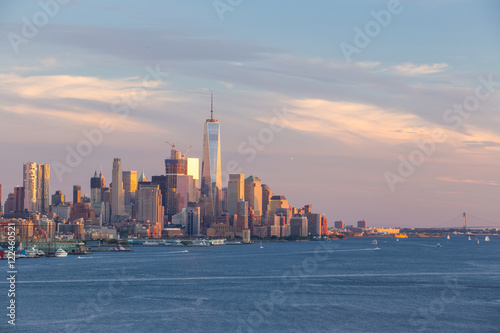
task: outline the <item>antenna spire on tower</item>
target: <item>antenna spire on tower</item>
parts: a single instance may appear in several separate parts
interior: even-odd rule
[[[211,89],[211,119],[213,122],[213,89]]]

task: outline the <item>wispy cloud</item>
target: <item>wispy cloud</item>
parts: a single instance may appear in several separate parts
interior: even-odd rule
[[[499,186],[500,184],[500,183],[494,180],[485,180],[469,179],[450,177],[438,177],[437,179],[438,181],[454,183],[472,184],[479,185]]]
[[[413,76],[438,73],[441,72],[449,66],[445,63],[425,64],[419,65],[411,63],[404,63],[406,64],[397,65],[392,67],[392,70],[397,73],[402,75]]]

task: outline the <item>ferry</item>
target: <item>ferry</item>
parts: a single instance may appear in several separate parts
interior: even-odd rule
[[[55,257],[67,257],[68,253],[61,248],[59,248],[55,253]]]
[[[396,234],[395,233],[394,238],[408,238],[408,235],[404,234]]]
[[[31,258],[36,258],[41,256],[45,256],[45,255],[44,251],[41,250],[36,248],[36,247],[35,243],[32,248],[28,250],[25,251],[27,256]]]

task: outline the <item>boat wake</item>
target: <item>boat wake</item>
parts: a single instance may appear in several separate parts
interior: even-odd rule
[[[17,283],[24,284],[43,284],[54,283],[58,284],[65,283],[72,283],[76,284],[87,283],[124,281],[128,282],[171,281],[173,282],[178,281],[209,280],[207,281],[224,280],[229,280],[234,281],[239,280],[243,281],[248,280],[256,280],[277,279],[281,280],[287,277],[281,275],[271,275],[267,276],[206,276],[184,277],[177,277],[167,278],[163,277],[143,278],[126,278],[110,279],[68,280],[55,280],[33,281],[16,281]],[[427,276],[473,276],[477,275],[490,276],[500,276],[500,272],[419,272],[410,272],[406,273],[373,273],[351,274],[335,274],[313,275],[303,275],[301,278],[315,279],[320,278],[359,278],[382,277]],[[10,283],[7,281],[5,282],[0,282],[0,284],[5,284]],[[293,276],[288,277],[293,279]]]

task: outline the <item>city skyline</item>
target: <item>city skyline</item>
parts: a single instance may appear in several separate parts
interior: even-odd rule
[[[163,161],[170,153],[164,141],[175,142],[184,150],[193,145],[190,156],[201,158],[203,150],[200,134],[206,114],[210,87],[214,87],[217,99],[217,117],[221,123],[222,176],[226,187],[229,162],[236,173],[259,176],[275,193],[284,194],[293,206],[309,203],[332,221],[341,219],[350,224],[364,218],[370,225],[393,226],[437,226],[464,211],[496,222],[499,212],[495,205],[500,191],[498,174],[500,138],[498,132],[498,93],[500,87],[498,38],[497,1],[440,1],[402,2],[400,7],[388,9],[388,1],[361,1],[354,4],[318,3],[314,6],[244,3],[221,15],[210,4],[155,3],[157,10],[142,8],[129,20],[132,9],[112,0],[107,8],[96,2],[75,2],[62,6],[46,26],[15,51],[7,37],[1,40],[2,67],[1,154],[6,157],[0,177],[4,200],[15,186],[23,186],[20,166],[30,161],[53,166],[56,161],[65,165],[69,149],[74,149],[106,119],[112,127],[81,161],[60,177],[51,170],[50,195],[60,189],[69,198],[73,185],[78,184],[89,197],[88,180],[103,164],[105,179],[111,179],[110,160],[121,157],[124,171],[144,169],[147,177],[163,174]],[[17,6],[2,4],[5,31],[22,34],[22,16],[30,18],[42,9],[36,3]],[[113,40],[114,49],[101,42],[84,38],[87,32],[98,32],[106,40]],[[301,19],[301,30],[286,20],[287,16]],[[130,37],[141,41],[145,48],[128,46]],[[478,20],[450,20],[455,15],[470,15]],[[95,17],[92,23],[83,18],[91,11]],[[252,23],[257,16],[263,22],[258,28]],[[365,33],[370,24],[380,31]],[[175,24],[155,14],[160,11]],[[441,36],[450,41],[443,48]],[[391,13],[390,20],[379,13]],[[19,129],[30,132],[19,136]],[[183,34],[176,31],[181,23]],[[433,34],[437,26],[441,34]]]

